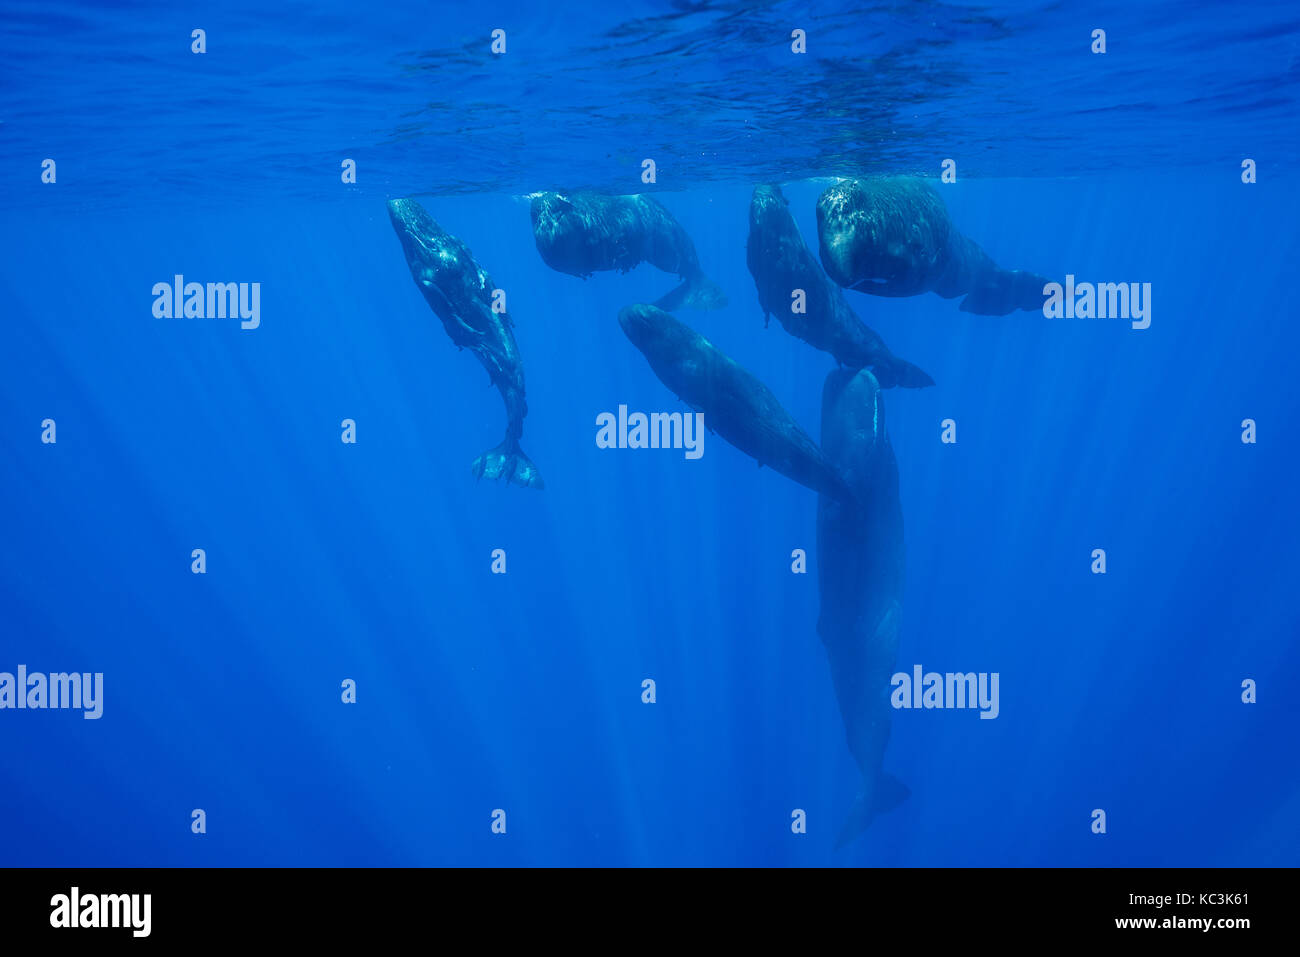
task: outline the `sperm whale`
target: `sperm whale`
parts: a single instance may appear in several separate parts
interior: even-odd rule
[[[492,299],[494,284],[464,242],[444,230],[418,203],[408,198],[388,202],[389,217],[400,241],[413,279],[456,347],[470,350],[487,370],[506,407],[507,425],[505,440],[473,461],[472,474],[540,489],[545,487],[540,472],[519,446],[527,410],[523,366],[513,332],[513,323],[507,312],[494,310]]]

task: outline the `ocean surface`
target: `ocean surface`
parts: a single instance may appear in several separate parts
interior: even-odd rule
[[[7,307],[0,348],[0,671],[103,673],[102,712],[0,708],[0,865],[369,865],[1152,866],[1300,864],[1298,450],[1296,263],[1300,256],[1300,21],[1294,4],[563,4],[96,4],[5,1],[0,27],[0,284]],[[1080,281],[1151,283],[1150,321],[973,316],[933,294],[893,300],[846,292],[856,313],[937,385],[884,393],[906,524],[907,570],[897,670],[998,673],[999,716],[949,709],[898,710],[884,764],[912,793],[845,850],[832,847],[858,785],[819,636],[814,494],[709,435],[697,461],[676,450],[599,449],[595,416],[616,410],[685,411],[618,327],[619,308],[660,298],[678,280],[649,266],[579,280],[544,265],[530,233],[527,193],[554,188],[653,194],[685,227],[728,306],[676,314],[761,379],[814,438],[830,358],[765,322],[744,254],[753,186],[781,182],[806,243],[817,250],[816,197],[837,178],[879,172],[930,177],[959,227],[1002,265]],[[469,462],[502,439],[503,404],[472,354],[457,351],[412,281],[384,201],[413,195],[506,289],[529,389],[522,445],[546,479],[544,492],[473,479]],[[185,280],[261,283],[260,322],[154,318],[153,285]],[[807,550],[808,574],[792,573],[793,550]]]

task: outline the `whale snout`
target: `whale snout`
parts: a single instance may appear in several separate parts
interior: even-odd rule
[[[411,215],[412,211],[411,207],[418,205],[407,199],[391,199],[386,204],[390,217],[395,221],[403,221]]]
[[[548,232],[568,231],[582,222],[577,210],[573,203],[558,193],[548,192],[535,195],[530,205],[530,216],[535,230],[544,230]]]
[[[649,311],[652,307],[638,304],[627,306],[620,310],[618,320],[623,330],[630,340],[638,346],[652,338],[654,330]]]
[[[769,185],[760,185],[754,189],[751,202],[751,209],[764,214],[774,211],[782,211],[788,207],[788,202],[785,198],[779,186]]]
[[[679,346],[681,324],[673,317],[656,306],[648,304],[635,304],[624,307],[619,314],[619,323],[628,339],[643,353],[660,355],[675,352]]]
[[[779,186],[761,185],[754,189],[750,206],[750,220],[751,230],[779,233],[790,219],[787,202]]]
[[[431,235],[438,231],[438,227],[419,203],[410,199],[400,198],[387,201],[387,207],[391,222],[400,236],[412,236]]]
[[[573,203],[558,193],[540,193],[532,199],[530,211],[536,246],[544,261],[552,268],[572,275],[585,276],[592,271],[591,257],[588,248],[588,224]]]

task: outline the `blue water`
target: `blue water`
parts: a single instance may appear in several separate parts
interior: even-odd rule
[[[0,865],[708,864],[712,865],[1294,865],[1300,862],[1297,558],[1295,264],[1299,256],[1300,22],[1292,5],[879,5],[599,4],[558,12],[527,4],[210,7],[6,2],[0,40],[0,192],[5,208],[0,280],[8,311],[0,357],[0,670],[103,672],[104,713],[0,710]],[[898,171],[935,177],[951,156],[959,182],[940,187],[956,224],[1005,266],[1083,280],[1151,282],[1152,323],[972,316],[934,295],[892,300],[847,293],[856,312],[938,385],[885,393],[906,522],[908,572],[898,668],[1000,673],[1000,716],[945,710],[898,711],[884,765],[912,794],[845,851],[831,845],[858,786],[818,635],[814,495],[710,436],[698,462],[676,452],[597,449],[600,411],[681,409],[616,324],[619,307],[661,297],[676,281],[648,266],[582,281],[547,269],[533,245],[524,193],[556,187],[653,192],[683,224],[730,305],[678,315],[763,380],[814,437],[829,358],[764,322],[743,255],[753,185],[781,180],[806,241],[816,247],[815,199],[833,176]],[[383,203],[411,194],[466,243],[508,295],[529,386],[523,445],[547,481],[545,492],[474,482],[468,464],[502,437],[503,406],[473,356],[455,350],[412,282]],[[173,277],[262,283],[261,324],[153,318],[151,287]],[[808,30],[808,54],[788,53],[794,27]],[[792,549],[808,550],[810,574],[791,574]],[[658,183],[640,184],[642,158],[657,158]],[[1107,54],[1087,51],[1094,27],[1108,30]],[[207,29],[208,53],[189,52],[192,28]],[[507,54],[488,52],[494,27],[507,29]],[[339,182],[343,157],[357,160],[357,184]],[[1258,162],[1258,183],[1241,183],[1241,159]],[[192,549],[206,549],[207,574],[190,573]],[[1091,574],[1092,549],[1107,550],[1107,574]],[[957,444],[939,442],[944,418],[958,422]],[[508,574],[490,573],[495,548],[507,550]],[[339,441],[343,418],[357,422],[356,445]],[[1258,443],[1241,442],[1242,419],[1257,421]],[[792,809],[807,812],[807,834],[791,833]],[[41,443],[43,419],[57,421],[57,444]],[[656,704],[641,703],[642,679],[657,682]],[[340,701],[343,679],[357,682],[357,704]],[[1241,702],[1243,680],[1258,682],[1258,703]],[[44,158],[57,160],[57,183],[40,180]]]

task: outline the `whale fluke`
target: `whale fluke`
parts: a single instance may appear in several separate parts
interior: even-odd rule
[[[538,469],[522,450],[514,438],[507,436],[499,445],[484,453],[474,460],[471,469],[476,478],[504,479],[508,482],[531,488],[544,489],[545,485]]]
[[[931,376],[918,366],[906,360],[895,356],[875,366],[876,377],[882,388],[900,387],[909,388],[923,388],[935,385]]]
[[[1042,308],[1044,298],[1043,287],[1046,281],[1043,276],[1020,270],[1006,270],[999,267],[994,267],[985,274],[958,306],[960,311],[983,315],[1005,315],[1017,310],[1030,311]]]
[[[708,310],[723,308],[727,303],[727,297],[720,287],[701,273],[699,276],[688,279],[653,303],[656,307],[668,312],[681,308]]]
[[[849,814],[840,831],[835,843],[835,850],[842,849],[862,834],[876,817],[897,807],[910,795],[910,789],[892,774],[883,774],[874,789],[860,791],[856,797]]]

